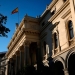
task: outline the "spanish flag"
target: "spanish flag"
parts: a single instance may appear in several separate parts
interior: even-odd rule
[[[18,7],[14,9],[11,13],[12,14],[19,12],[18,11]]]

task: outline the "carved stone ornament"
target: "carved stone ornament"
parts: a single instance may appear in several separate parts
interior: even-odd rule
[[[30,41],[25,41],[24,45],[25,44],[27,46],[31,45],[30,44]]]

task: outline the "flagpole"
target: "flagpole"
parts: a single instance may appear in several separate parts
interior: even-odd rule
[[[19,8],[18,7],[14,9],[11,13],[11,14],[18,13],[18,22],[17,22],[19,26]]]
[[[18,25],[19,23],[19,7],[18,9]]]

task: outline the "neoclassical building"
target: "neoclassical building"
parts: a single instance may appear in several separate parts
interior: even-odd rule
[[[7,58],[7,63],[8,63],[6,71],[6,75],[16,75],[17,71],[23,67],[24,66],[28,65],[32,65],[37,69],[35,70],[40,70],[40,67],[41,61],[45,67],[46,66],[50,67],[53,62],[53,71],[54,75],[75,75],[75,0],[52,0],[52,2],[47,6],[45,10],[42,14],[41,16],[35,18],[27,15],[27,14],[25,15],[23,19],[19,25],[16,24],[16,30],[8,46],[8,53],[7,51],[6,55],[8,59]]]

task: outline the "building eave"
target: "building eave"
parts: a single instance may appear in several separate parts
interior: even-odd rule
[[[58,0],[55,0],[51,2],[49,6],[47,6],[47,7],[40,17],[40,21],[45,17],[48,12],[50,12],[51,8],[56,4]]]
[[[15,45],[22,35],[23,33],[23,29],[20,34],[17,38],[17,39],[8,51],[5,56],[7,56],[8,58],[8,56],[15,46]]]
[[[16,33],[17,35],[19,31],[23,24],[24,17],[23,19],[19,25],[19,26],[16,30],[10,42],[7,47],[9,49],[10,46],[13,41],[13,40],[16,36]]]
[[[59,1],[57,0],[53,0],[48,7],[48,10],[51,10],[54,5]]]

